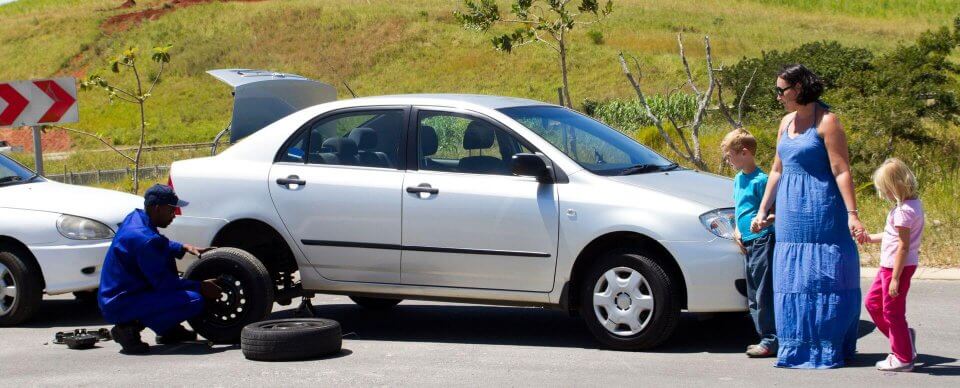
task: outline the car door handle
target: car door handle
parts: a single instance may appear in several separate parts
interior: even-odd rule
[[[416,187],[412,186],[406,188],[407,193],[415,193],[420,194],[418,193],[438,194],[440,190],[436,188],[432,188],[429,184],[423,183]]]
[[[306,185],[306,181],[301,179],[296,175],[291,175],[285,178],[278,178],[276,181],[277,184],[283,186],[297,185],[302,186]]]

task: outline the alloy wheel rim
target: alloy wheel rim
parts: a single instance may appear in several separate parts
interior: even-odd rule
[[[654,308],[654,300],[652,290],[647,280],[637,271],[628,267],[616,267],[605,272],[597,281],[593,290],[592,301],[596,319],[608,332],[618,336],[631,336],[643,331],[653,318]]]
[[[0,264],[0,316],[7,315],[12,309],[17,297],[17,287],[16,280],[13,276],[12,272],[4,264]]]

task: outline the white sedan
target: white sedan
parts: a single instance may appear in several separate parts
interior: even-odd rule
[[[685,169],[611,128],[569,109],[540,102],[507,97],[462,95],[399,95],[333,101],[303,108],[256,131],[217,156],[176,162],[171,168],[171,181],[180,196],[192,203],[170,227],[170,238],[196,245],[240,248],[221,260],[183,260],[188,278],[229,277],[228,295],[203,318],[190,323],[205,338],[235,339],[244,325],[262,318],[274,301],[286,303],[299,292],[346,294],[363,307],[388,308],[407,298],[559,308],[581,316],[601,344],[614,349],[647,349],[664,341],[676,327],[681,310],[696,312],[745,311],[743,258],[732,239],[732,181],[715,175]],[[216,73],[236,86],[237,97],[269,82],[241,71],[233,78],[226,72]],[[236,105],[232,128],[271,120],[242,120],[236,113],[250,113]],[[281,83],[269,91],[285,97]],[[294,283],[291,274],[298,271],[300,284]],[[277,99],[279,107],[293,98]],[[267,106],[267,97],[255,101]],[[291,82],[285,75],[276,82]]]
[[[0,154],[0,325],[14,325],[29,319],[37,310],[44,293],[50,295],[74,292],[89,298],[91,293],[81,293],[98,288],[100,268],[115,231],[126,215],[134,209],[142,206],[143,199],[133,195],[107,190],[63,184],[47,180],[9,158]]]

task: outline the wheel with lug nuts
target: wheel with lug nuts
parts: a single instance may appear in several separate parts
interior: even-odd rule
[[[201,315],[188,321],[193,329],[204,338],[217,343],[238,343],[243,329],[246,325],[263,320],[270,314],[274,300],[274,285],[265,266],[248,252],[234,248],[220,248],[204,254],[202,258],[192,263],[184,273],[185,278],[200,281],[215,278],[221,289],[221,296],[215,300],[207,300],[205,310]]]
[[[39,308],[43,295],[42,280],[39,268],[35,266],[31,256],[27,252],[11,247],[0,246],[0,326],[12,326],[29,320]]]
[[[681,301],[674,285],[683,279],[672,279],[658,262],[641,254],[621,251],[609,253],[593,265],[580,285],[580,314],[595,337],[604,347],[620,350],[640,350],[652,348],[669,338],[679,322]]]

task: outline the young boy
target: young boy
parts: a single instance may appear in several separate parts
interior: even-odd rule
[[[746,355],[750,357],[776,357],[778,346],[774,316],[772,269],[772,262],[775,239],[772,226],[767,227],[756,233],[751,232],[750,225],[752,220],[756,215],[767,184],[767,176],[757,165],[755,159],[757,144],[756,139],[744,129],[735,129],[726,135],[721,144],[721,150],[725,159],[733,168],[740,170],[734,178],[734,194],[735,208],[734,239],[746,257],[745,265],[746,271],[748,306],[758,334],[761,338],[760,343],[746,347]],[[774,216],[772,211],[766,221],[771,224]]]

